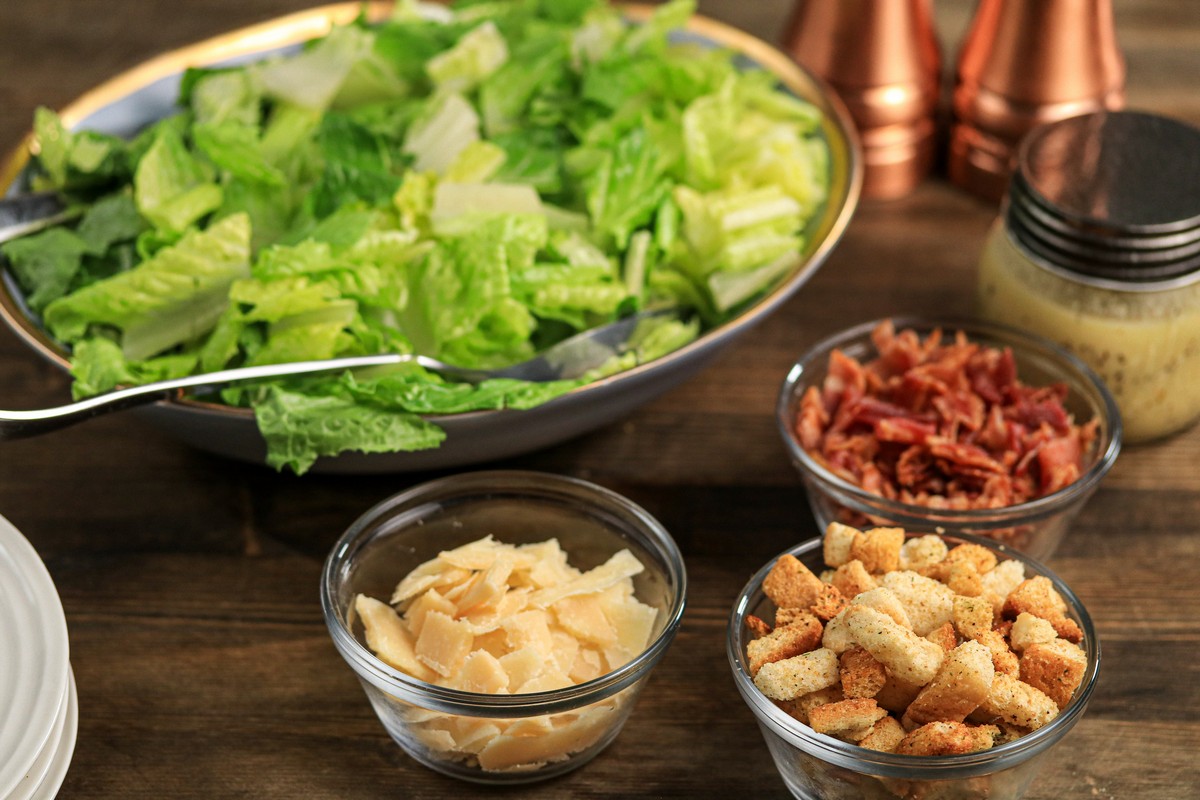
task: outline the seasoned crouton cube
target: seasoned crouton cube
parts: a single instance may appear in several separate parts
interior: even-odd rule
[[[838,657],[830,650],[821,648],[790,658],[764,664],[754,678],[755,685],[769,698],[776,700],[790,700],[837,684],[839,680]]]
[[[953,598],[952,615],[952,622],[957,633],[965,639],[976,639],[992,628],[994,617],[994,611],[992,605],[984,598],[957,595]]]
[[[887,711],[879,707],[873,698],[853,698],[815,707],[809,712],[809,724],[816,732],[836,737],[848,742],[858,742],[870,733],[876,723],[887,715]]]
[[[1082,638],[1082,631],[1075,622],[1066,616],[1066,603],[1054,588],[1052,582],[1044,576],[1037,576],[1022,582],[1007,595],[1002,610],[1003,616],[1009,619],[1015,619],[1021,612],[1027,612],[1046,620],[1053,625],[1059,637],[1078,643]]]
[[[1056,639],[1050,642],[1031,644],[1020,658],[1020,680],[1039,690],[1052,699],[1060,709],[1065,708],[1080,684],[1087,666],[1086,654],[1077,646],[1061,639]]]
[[[861,533],[857,529],[837,522],[832,522],[827,526],[823,539],[823,555],[825,563],[830,567],[836,568],[851,560],[850,552],[856,538]]]
[[[1024,580],[1024,566],[1017,560],[1008,560],[1000,563],[993,569],[982,576],[984,592],[983,596],[990,600],[998,614],[1001,610],[1008,595],[1014,589]]]
[[[906,722],[910,720],[918,726],[933,721],[961,722],[987,698],[995,675],[990,652],[979,642],[967,641],[948,653],[941,667],[931,682],[926,685],[908,707],[905,716]]]
[[[1034,731],[1050,722],[1058,715],[1059,709],[1055,701],[1041,691],[1013,677],[997,672],[994,677],[988,696],[979,707],[969,718],[987,720],[992,719]]]
[[[960,644],[952,623],[948,622],[927,634],[925,638],[941,647],[947,652],[952,650]]]
[[[904,607],[894,592],[887,588],[882,586],[855,596],[852,600],[852,604],[866,606],[889,616],[900,626],[911,629],[912,624]]]
[[[746,626],[757,639],[770,634],[772,630],[772,626],[762,619],[752,614],[748,614],[745,618],[745,622]]]
[[[981,545],[970,543],[963,543],[949,550],[942,564],[948,567],[957,564],[972,564],[979,575],[983,575],[994,569],[997,565],[997,558],[992,551]]]
[[[877,694],[887,681],[887,672],[883,665],[862,647],[854,646],[839,656],[839,670],[843,692],[847,698],[863,698],[872,697]]]
[[[876,703],[901,717],[923,687],[919,685],[900,680],[893,675],[889,675],[884,685],[875,696]]]
[[[921,572],[941,562],[946,556],[949,549],[941,537],[932,534],[908,539],[902,546],[900,569]]]
[[[983,593],[982,577],[974,563],[968,561],[953,564],[949,566],[944,582],[955,594],[972,597],[980,597]]]
[[[775,627],[785,627],[800,622],[805,621],[814,616],[809,608],[780,608],[776,610],[775,619]]]
[[[747,643],[747,652],[750,672],[753,677],[764,664],[803,654],[819,647],[823,633],[823,626],[817,618],[809,614],[804,620],[799,620],[789,625],[777,628],[768,635]]]
[[[881,528],[864,531],[855,537],[850,547],[850,558],[859,560],[870,574],[883,573],[899,569],[900,553],[905,540],[903,528]]]
[[[858,746],[881,752],[893,752],[907,732],[894,717],[885,716],[876,723],[864,738],[859,741]]]
[[[818,598],[825,584],[792,554],[785,554],[778,559],[764,580],[763,591],[778,607],[808,609]]]
[[[855,642],[845,621],[845,609],[826,623],[822,639],[822,646],[831,650],[836,654],[840,655],[855,646]]]
[[[1011,650],[1001,634],[994,630],[988,630],[976,637],[975,640],[987,648],[991,654],[993,664],[996,672],[1016,677],[1019,673],[1019,665],[1017,656]]]
[[[922,638],[913,632],[899,625],[887,615],[866,606],[852,605],[846,612],[846,622],[855,641],[886,667],[889,673],[906,682],[922,685],[932,679],[941,665],[945,652],[941,647]]]
[[[848,601],[835,586],[828,584],[823,584],[817,599],[810,607],[813,614],[823,620],[830,620],[848,606]]]
[[[1021,612],[1011,624],[1009,639],[1012,649],[1019,653],[1023,652],[1032,645],[1050,642],[1057,638],[1057,634],[1052,623],[1027,612]]]
[[[999,730],[993,726],[972,726],[959,722],[945,722],[935,721],[922,726],[908,733],[896,747],[894,752],[908,755],[931,756],[954,755],[981,751],[991,748]]]
[[[869,573],[860,560],[854,559],[839,567],[834,572],[831,578],[831,582],[845,598],[852,598],[861,593],[868,591],[877,587],[877,582]]]
[[[841,689],[837,684],[787,701],[776,701],[776,705],[783,711],[804,724],[809,724],[809,715],[812,709],[825,704],[837,702],[845,698]]]
[[[884,575],[881,581],[882,585],[892,591],[902,604],[915,632],[921,637],[952,619],[954,592],[942,583],[910,571],[895,571]]]

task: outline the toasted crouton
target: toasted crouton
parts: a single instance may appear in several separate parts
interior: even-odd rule
[[[1058,715],[1059,709],[1055,701],[1039,690],[1011,676],[996,672],[988,696],[968,719],[996,720],[1034,731],[1050,722]]]
[[[903,606],[915,632],[921,637],[952,619],[954,592],[942,583],[910,571],[896,571],[886,574],[881,581],[882,585],[893,592]]]
[[[875,696],[877,704],[899,716],[903,716],[907,708],[919,693],[923,686],[906,682],[889,675],[884,685]]]
[[[861,605],[874,609],[890,617],[900,626],[911,629],[912,624],[904,607],[894,592],[887,588],[882,586],[855,596],[852,600],[852,604]]]
[[[809,724],[809,715],[812,709],[822,705],[839,701],[844,699],[842,691],[836,684],[827,688],[806,694],[791,700],[783,701],[776,701],[776,705],[783,711],[804,724]]]
[[[1052,623],[1027,612],[1021,612],[1012,623],[1009,638],[1012,649],[1019,653],[1023,652],[1032,645],[1050,642],[1057,638],[1057,634]]]
[[[977,727],[958,722],[941,722],[935,721],[922,726],[907,734],[897,746],[894,752],[908,755],[931,756],[954,755],[981,751],[991,748],[999,730],[990,725]]]
[[[994,676],[994,670],[990,653],[987,648],[975,641],[967,641],[948,653],[941,667],[931,682],[926,685],[908,707],[904,719],[919,725],[934,721],[961,722],[985,700],[989,693]]]
[[[861,533],[857,529],[837,522],[832,522],[827,526],[823,539],[823,555],[825,564],[834,568],[841,566],[851,560],[850,552],[856,537]]]
[[[1022,612],[1030,613],[1048,621],[1053,625],[1058,636],[1072,642],[1077,643],[1082,640],[1082,631],[1075,622],[1066,616],[1067,604],[1054,588],[1052,582],[1044,576],[1037,576],[1022,582],[1006,596],[1002,613],[1005,618],[1014,619]]]
[[[956,632],[965,639],[976,639],[992,628],[994,616],[992,605],[984,598],[957,595],[953,598],[952,621]]]
[[[834,617],[848,606],[848,601],[834,585],[822,584],[822,589],[817,598],[810,608],[812,613],[817,617],[826,621]]]
[[[889,572],[899,569],[901,549],[906,538],[902,528],[881,528],[864,531],[854,538],[850,551],[850,558],[860,560],[867,571],[872,574]]]
[[[1056,639],[1050,642],[1031,644],[1020,658],[1020,680],[1041,691],[1049,697],[1062,709],[1066,707],[1080,684],[1087,667],[1086,654],[1077,646],[1061,639]]]
[[[845,609],[826,623],[822,639],[822,646],[840,655],[856,645],[852,635],[845,621]]]
[[[902,545],[900,569],[921,572],[940,562],[946,557],[948,550],[947,546],[941,537],[932,535],[910,538]]]
[[[947,652],[952,650],[959,645],[957,636],[952,623],[948,622],[928,634],[925,638],[941,647]]]
[[[858,746],[881,752],[893,752],[905,735],[905,730],[895,718],[890,716],[885,716],[876,723],[864,738],[859,741]]]
[[[763,592],[780,608],[795,608],[808,609],[817,599],[825,584],[792,554],[785,554],[778,559],[763,582]]]
[[[780,608],[776,610],[775,619],[775,627],[785,627],[799,621],[803,621],[813,616],[811,612],[808,608]]]
[[[837,684],[840,679],[837,656],[830,650],[821,648],[800,655],[763,665],[753,679],[755,684],[768,698],[776,700],[790,700]]]
[[[809,713],[809,724],[816,732],[832,736],[850,742],[857,742],[869,734],[876,723],[887,715],[887,711],[879,707],[873,698],[853,698],[815,707]]]
[[[1019,665],[1017,656],[1012,652],[1001,634],[994,630],[988,630],[976,637],[975,640],[987,648],[991,654],[993,664],[996,672],[1016,677],[1019,673]]]
[[[922,638],[913,632],[899,625],[887,615],[866,606],[852,605],[846,612],[845,620],[855,641],[886,667],[889,673],[906,682],[923,685],[932,679],[941,665],[945,652],[941,647]]]
[[[839,567],[832,575],[831,582],[845,598],[852,598],[859,594],[876,588],[878,584],[865,568],[860,560],[854,559]]]
[[[874,697],[887,681],[887,672],[883,665],[861,647],[855,646],[841,654],[839,658],[839,670],[843,692],[847,698],[863,698]]]
[[[806,614],[804,619],[796,621],[786,626],[778,627],[768,635],[747,643],[747,654],[751,676],[756,675],[763,665],[802,654],[819,648],[823,632],[823,626],[816,617]]]
[[[772,630],[772,626],[762,619],[752,614],[748,614],[745,618],[745,622],[746,626],[751,632],[755,638],[759,638],[769,635]]]
[[[942,563],[946,566],[971,563],[979,575],[983,575],[989,572],[997,566],[997,558],[992,551],[981,545],[970,543],[963,543],[951,549]]]
[[[991,601],[996,612],[1000,612],[1009,593],[1019,585],[1024,579],[1024,567],[1022,563],[1014,559],[1001,562],[993,569],[981,577],[984,591],[983,596]]]
[[[983,593],[983,585],[981,575],[973,562],[967,561],[950,565],[944,583],[957,595],[980,597]]]

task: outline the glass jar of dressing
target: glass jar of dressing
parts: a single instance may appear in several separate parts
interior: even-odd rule
[[[1072,350],[1103,377],[1122,412],[1126,442],[1148,441],[1179,431],[1200,418],[1200,129],[1153,114],[1123,111],[1088,114],[1045,125],[1032,131],[1022,142],[1005,204],[984,248],[978,273],[977,302],[981,316],[1036,332]]]

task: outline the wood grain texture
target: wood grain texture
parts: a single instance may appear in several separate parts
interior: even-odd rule
[[[498,793],[455,782],[417,766],[389,741],[327,635],[316,595],[320,566],[333,541],[358,514],[382,498],[433,475],[295,478],[193,452],[130,416],[112,416],[41,439],[6,443],[0,450],[0,511],[28,536],[47,562],[65,604],[80,700],[79,743],[61,795],[66,798],[390,798],[494,797]],[[723,649],[729,605],[749,575],[779,550],[817,533],[802,489],[780,445],[772,416],[777,388],[793,358],[817,339],[853,323],[890,314],[969,310],[975,259],[995,210],[933,177],[905,200],[863,204],[833,257],[797,296],[697,377],[612,426],[556,448],[497,464],[577,475],[622,492],[659,517],[676,536],[686,556],[692,592],[683,627],[617,743],[580,772],[502,795],[535,798],[701,797],[787,797],[752,718],[734,689]],[[1194,578],[1200,547],[1200,428],[1162,443],[1125,450],[1052,562],[1097,619],[1104,650],[1102,678],[1086,717],[1049,757],[1028,798],[1188,798],[1200,787],[1200,657],[1200,591]],[[0,149],[15,148],[37,105],[62,106],[95,83],[156,53],[309,5],[301,0],[0,0]],[[1117,0],[1118,34],[1129,62],[1128,104],[1200,123],[1200,4],[1172,0]],[[0,330],[0,407],[37,407],[67,398],[68,382]],[[781,0],[701,0],[702,11],[776,41],[792,3]],[[935,5],[944,48],[952,57],[972,6],[959,0],[939,0]]]

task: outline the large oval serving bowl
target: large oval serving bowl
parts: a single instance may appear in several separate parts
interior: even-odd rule
[[[377,454],[349,453],[317,460],[315,471],[359,473],[444,469],[516,455],[554,444],[609,423],[695,374],[723,347],[761,321],[797,291],[821,265],[843,233],[858,200],[862,172],[854,129],[843,106],[822,84],[773,47],[736,29],[697,15],[681,35],[690,41],[736,51],[740,63],[770,70],[790,92],[814,104],[823,113],[822,134],[830,150],[829,198],[806,230],[806,244],[788,275],[766,296],[732,320],[705,333],[692,343],[659,359],[580,388],[534,409],[486,411],[431,417],[448,434],[439,449]],[[182,72],[188,67],[240,64],[285,51],[351,21],[364,10],[359,3],[342,3],[309,10],[243,29],[157,57],[107,81],[59,112],[71,129],[91,129],[126,137],[173,111]],[[251,411],[190,399],[171,399],[135,412],[180,440],[202,450],[250,462],[263,463],[266,450]],[[64,370],[68,368],[69,353],[43,330],[25,308],[12,278],[6,271],[0,291],[0,315],[33,350]],[[29,149],[22,146],[0,170],[0,194],[20,192]],[[629,6],[624,11],[634,22],[649,15],[651,7]],[[390,3],[370,5],[368,12],[382,19]]]

